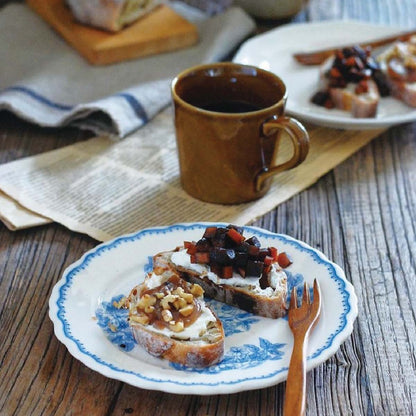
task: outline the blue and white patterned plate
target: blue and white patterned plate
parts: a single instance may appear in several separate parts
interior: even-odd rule
[[[66,269],[61,279],[54,288],[49,302],[51,318],[57,338],[65,344],[71,354],[92,369],[108,377],[120,380],[138,387],[175,393],[198,394],[224,394],[270,386],[286,380],[293,339],[285,318],[275,320],[259,317],[214,301],[209,301],[224,324],[226,334],[224,359],[220,364],[204,369],[186,369],[149,355],[136,344],[130,333],[126,320],[126,311],[117,309],[113,305],[113,301],[128,293],[136,285],[141,282],[150,266],[151,256],[161,251],[173,249],[185,240],[198,240],[208,223],[194,223],[147,229],[106,242],[89,251],[78,261]],[[315,277],[319,280],[323,300],[321,318],[310,339],[307,364],[308,371],[323,362],[335,353],[343,341],[351,334],[357,313],[357,299],[352,286],[346,279],[340,267],[330,261],[320,252],[293,238],[254,227],[245,227],[245,236],[257,235],[263,246],[275,246],[281,251],[286,251],[292,258],[293,264],[286,269],[290,287],[303,285],[303,281],[312,282]]]

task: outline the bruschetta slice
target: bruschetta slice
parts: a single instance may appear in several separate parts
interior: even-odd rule
[[[213,365],[221,361],[224,353],[224,332],[222,324],[218,318],[205,302],[202,287],[197,284],[188,283],[169,267],[161,266],[155,266],[153,272],[148,274],[143,283],[133,288],[127,299],[127,306],[129,310],[129,324],[135,339],[147,352],[156,357],[162,358],[189,367],[205,367]]]
[[[329,108],[335,108],[350,112],[353,118],[374,118],[377,114],[378,106],[381,96],[389,95],[389,88],[385,76],[378,64],[371,55],[371,49],[364,50],[358,46],[348,48],[344,48],[337,51],[335,55],[329,58],[320,68],[319,85],[319,91],[313,95],[311,101],[316,104]]]
[[[226,227],[211,227],[207,228],[202,238],[196,242],[187,242],[171,251],[156,254],[153,258],[154,268],[165,268],[169,267],[190,283],[197,284],[203,288],[207,296],[216,300],[260,316],[271,318],[278,318],[286,315],[287,277],[283,268],[288,266],[292,263],[285,253],[278,253],[277,249],[273,247],[262,248],[256,237],[244,238],[241,227],[230,225]]]
[[[411,38],[408,42],[397,42],[381,54],[377,58],[383,71],[386,75],[390,90],[392,96],[402,101],[406,104],[412,107],[416,107],[416,36]]]

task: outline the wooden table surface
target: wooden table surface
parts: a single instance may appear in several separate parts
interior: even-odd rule
[[[280,233],[286,233],[319,249],[342,267],[357,291],[359,314],[352,334],[334,356],[308,374],[307,385],[307,415],[416,415],[416,295],[416,219],[416,123],[391,128],[322,178],[313,186],[294,197],[257,221],[255,225]],[[170,394],[139,389],[96,373],[71,356],[53,334],[53,327],[48,315],[48,300],[53,286],[60,278],[64,269],[79,258],[83,253],[97,245],[97,241],[56,224],[15,232],[0,224],[0,415],[124,415],[184,416],[281,415],[286,383],[263,389],[227,395],[199,396]],[[351,0],[347,1],[311,0],[294,21],[352,18],[379,23],[395,24],[408,28],[416,25],[416,0]],[[24,122],[4,110],[0,115],[0,164],[86,139],[87,135],[74,129],[43,129]],[[267,29],[281,22],[260,22],[259,28]]]

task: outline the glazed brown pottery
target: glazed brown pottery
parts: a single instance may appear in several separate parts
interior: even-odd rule
[[[305,128],[297,120],[283,115],[287,97],[286,88],[282,80],[270,72],[254,67],[227,62],[202,65],[190,68],[179,74],[172,83],[172,94],[175,110],[175,122],[182,186],[191,196],[204,201],[225,204],[241,203],[254,200],[264,195],[270,187],[272,175],[288,170],[300,164],[305,158],[309,149],[309,139]],[[285,162],[276,165],[280,131],[286,131],[293,144],[293,155]]]

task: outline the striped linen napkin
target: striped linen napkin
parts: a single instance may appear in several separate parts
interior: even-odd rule
[[[71,125],[115,138],[122,138],[146,123],[170,103],[170,82],[177,73],[190,66],[220,60],[232,52],[253,30],[255,25],[252,19],[239,8],[231,7],[223,13],[210,17],[183,3],[171,3],[177,11],[198,26],[200,41],[196,46],[177,51],[100,67],[90,65],[36,14],[24,4],[10,4],[0,10],[0,60],[2,67],[0,74],[0,110],[7,109],[24,119],[42,126],[54,127]]]

